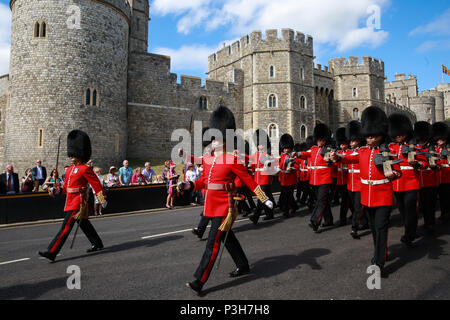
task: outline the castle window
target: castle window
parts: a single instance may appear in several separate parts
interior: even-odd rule
[[[302,95],[300,98],[300,105],[301,109],[305,109],[307,108],[307,104],[306,97]]]
[[[278,126],[275,124],[271,124],[268,126],[268,130],[269,138],[277,138],[278,136]]]
[[[304,68],[301,68],[300,73],[300,78],[302,81],[305,80],[305,75]]]
[[[99,106],[99,97],[98,90],[96,89],[88,88],[85,93],[85,106]]]
[[[120,138],[119,134],[116,134],[115,139],[115,153],[118,154],[119,152],[119,146]]]
[[[274,78],[275,74],[274,66],[270,66],[269,76],[270,78]]]
[[[276,108],[277,106],[277,99],[275,94],[270,94],[268,100],[268,104],[269,108]]]
[[[427,108],[427,110],[428,114],[432,114],[432,109],[431,108]]]
[[[47,35],[47,25],[45,21],[37,21],[34,25],[34,26],[33,36],[36,38],[45,38]]]
[[[305,125],[302,125],[300,131],[300,135],[301,139],[306,139],[307,137],[307,129]]]
[[[92,95],[92,104],[93,106],[97,106],[97,90],[94,89]]]
[[[199,98],[199,108],[202,110],[207,110],[207,98],[203,96]]]
[[[43,129],[38,129],[38,148],[42,148],[43,146]]]
[[[91,90],[89,89],[86,90],[85,100],[85,104],[86,106],[90,105],[91,97]]]
[[[40,23],[38,22],[36,22],[34,26],[34,37],[39,37],[40,35]]]
[[[353,98],[356,98],[358,96],[358,92],[357,88],[353,88],[352,90],[352,94]]]
[[[376,99],[379,100],[380,100],[381,96],[380,95],[380,89],[377,88],[376,91]]]
[[[359,110],[360,109],[357,108],[353,109],[353,120],[359,120]]]
[[[41,30],[40,36],[45,38],[46,36],[46,30],[47,32],[46,28],[46,24],[47,23],[43,22],[42,21]]]

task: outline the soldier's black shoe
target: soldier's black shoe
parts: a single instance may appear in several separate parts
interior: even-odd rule
[[[364,225],[360,227],[359,228],[360,231],[369,230],[370,228],[371,227],[367,224],[365,225]]]
[[[202,287],[203,289],[203,284],[202,282],[198,280],[194,280],[194,281],[186,283],[186,287],[191,289],[197,293],[199,295],[201,295]]]
[[[350,234],[353,238],[354,239],[360,239],[360,236],[359,236],[357,231],[356,230],[352,230]]]
[[[93,245],[93,246],[85,252],[90,253],[102,250],[104,248],[103,246]]]
[[[250,273],[250,269],[247,265],[247,267],[241,268],[237,268],[228,275],[233,278],[248,274]]]
[[[43,257],[53,262],[55,261],[56,256],[55,254],[48,251],[43,252],[39,251],[38,254]]]
[[[323,222],[322,227],[330,227],[334,226],[334,223],[332,222],[326,222],[328,223],[324,223]]]
[[[259,219],[260,218],[254,215],[250,216],[249,219],[254,223],[252,224],[257,225]]]
[[[414,246],[413,245],[412,241],[408,239],[404,236],[402,236],[400,240],[400,241],[408,247],[410,248]]]
[[[320,226],[315,223],[311,221],[309,224],[309,228],[310,227],[312,228],[314,232],[318,232],[319,228],[319,227]]]
[[[190,231],[200,239],[202,239],[203,234],[202,234],[198,228],[195,228]]]

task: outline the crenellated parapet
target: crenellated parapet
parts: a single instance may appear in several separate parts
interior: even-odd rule
[[[335,76],[340,75],[363,74],[370,74],[374,75],[385,78],[384,71],[384,61],[367,56],[363,56],[361,62],[359,57],[352,56],[347,59],[343,57],[332,59],[329,62],[329,64],[331,71]]]
[[[266,30],[264,37],[262,31],[255,31],[243,37],[239,40],[234,42],[230,45],[224,45],[222,49],[208,57],[208,68],[210,72],[218,68],[230,65],[251,54],[263,52],[290,51],[296,52],[313,57],[313,38],[300,32],[296,32],[291,29],[282,29],[280,35],[277,29]]]

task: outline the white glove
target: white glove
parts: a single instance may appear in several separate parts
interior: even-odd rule
[[[104,201],[102,204],[102,208],[106,208],[108,203],[106,202],[108,201]]]
[[[269,209],[273,209],[273,202],[269,200],[268,200],[264,202],[264,206],[265,204]]]

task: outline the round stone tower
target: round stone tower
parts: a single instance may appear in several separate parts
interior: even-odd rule
[[[435,121],[437,122],[441,122],[445,120],[444,105],[444,93],[436,90],[427,90],[420,93],[420,97],[433,97],[435,100]]]
[[[41,159],[48,169],[54,168],[56,161],[58,139],[61,135],[60,167],[68,163],[66,152],[66,138],[69,131],[79,129],[86,131],[91,139],[94,164],[103,168],[116,163],[126,155],[127,128],[127,76],[130,15],[130,8],[126,0],[11,0],[10,5],[12,12],[12,31],[10,65],[10,107],[6,114],[5,145],[6,162],[13,163],[20,175],[25,168],[34,166],[36,159]]]
[[[414,97],[410,98],[410,108],[416,115],[418,121],[425,121],[431,124],[436,122],[436,118],[435,97],[420,96],[422,97]]]

